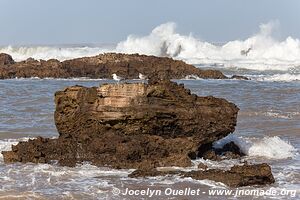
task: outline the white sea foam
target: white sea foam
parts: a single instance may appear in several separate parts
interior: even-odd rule
[[[119,42],[116,47],[60,47],[48,46],[14,47],[10,46],[0,48],[0,51],[12,55],[14,59],[18,61],[26,59],[30,57],[37,59],[47,59],[54,58],[62,60],[86,56],[91,56],[106,52],[138,53],[150,55],[163,56],[169,56],[178,59],[182,59],[187,62],[193,64],[216,64],[215,67],[236,68],[242,68],[254,70],[275,70],[286,71],[292,69],[300,70],[300,40],[296,38],[288,37],[282,40],[275,39],[273,35],[274,30],[278,26],[279,22],[272,22],[260,25],[260,31],[252,36],[244,40],[235,40],[227,42],[222,45],[218,45],[198,39],[191,34],[186,35],[180,34],[176,32],[176,24],[172,22],[162,24],[153,29],[149,35],[141,36],[129,35],[126,40]],[[240,53],[251,48],[247,55]],[[283,77],[279,78],[273,77],[276,79],[289,79]]]
[[[289,143],[281,139],[277,136],[273,137],[265,137],[261,140],[256,142],[249,148],[248,153],[251,156],[261,156],[274,159],[283,159],[292,157],[295,155],[296,149]]]
[[[273,81],[280,82],[287,82],[296,81],[300,81],[300,74],[295,74],[285,73],[283,74],[266,75],[264,76],[252,76],[251,78],[258,81],[268,81],[275,82]]]
[[[13,58],[14,60],[18,61],[25,60],[28,58],[41,59],[45,60],[52,59],[57,59],[62,61],[64,60],[81,57],[88,56],[93,56],[101,53],[110,51],[110,48],[96,47],[65,47],[43,46],[26,46],[18,47],[9,46],[0,48],[0,52],[10,54]]]
[[[177,59],[183,59],[189,63],[198,64],[209,64],[220,63],[229,68],[231,67],[244,68],[258,70],[280,70],[285,71],[292,67],[299,66],[300,64],[300,41],[291,37],[288,37],[284,40],[280,41],[272,37],[273,30],[279,25],[275,22],[270,22],[270,23],[260,25],[260,32],[245,40],[236,40],[228,42],[221,46],[215,45],[211,43],[199,40],[191,35],[182,35],[176,32],[176,23],[169,23],[163,24],[155,28],[149,35],[140,37],[132,35],[128,36],[127,40],[120,42],[117,46],[116,50],[121,52],[130,53],[138,53],[155,55],[159,56],[163,55],[167,55]],[[242,54],[241,51],[249,49],[251,48],[247,56]]]
[[[237,145],[238,145],[242,152],[246,154],[248,154],[248,151],[252,144],[249,140],[247,140],[241,137],[239,137],[234,134],[231,134],[226,137],[220,140],[215,142],[213,145],[215,148],[221,148],[226,144],[232,141]]]
[[[196,75],[192,74],[191,75],[187,75],[184,79],[185,80],[201,80],[201,78]]]
[[[290,143],[283,140],[279,137],[278,136],[270,137],[265,137],[261,139],[252,138],[252,139],[248,138],[238,137],[236,135],[232,134],[225,138],[218,141],[214,144],[214,147],[218,148],[231,141],[232,141],[241,148],[242,152],[246,154],[246,155],[253,156],[265,157],[269,159],[284,159],[293,157],[296,155],[297,151]]]

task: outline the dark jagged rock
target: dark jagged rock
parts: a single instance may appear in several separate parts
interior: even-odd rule
[[[49,163],[53,160],[58,160],[61,165],[74,166],[77,162],[89,161],[98,166],[108,165],[117,168],[138,168],[142,169],[166,166],[180,166],[185,167],[191,165],[191,160],[196,157],[199,146],[211,143],[224,137],[233,132],[235,128],[238,109],[235,105],[223,99],[211,97],[199,97],[193,94],[181,85],[166,80],[150,84],[137,83],[133,84],[105,84],[99,87],[88,88],[80,86],[70,87],[55,94],[56,109],[55,114],[55,122],[59,135],[59,139],[46,139],[40,138],[26,142],[22,142],[13,147],[12,151],[3,152],[5,162],[44,162]]]
[[[194,179],[200,180],[207,179],[212,180],[217,182],[221,182],[231,187],[238,187],[256,185],[262,185],[271,184],[275,182],[274,178],[272,174],[270,166],[264,163],[260,164],[251,165],[245,164],[241,166],[233,166],[230,170],[212,169],[192,171],[188,172],[182,171],[159,171],[155,169],[149,170],[136,170],[128,176],[133,178],[142,177],[161,176],[170,175],[178,175],[182,177],[190,177]]]
[[[214,148],[212,144],[213,143],[203,145],[199,147],[197,156],[206,159],[218,161],[226,159],[238,159],[244,156],[246,156],[245,155],[236,144],[232,141],[223,146],[222,148]]]
[[[171,59],[172,58],[150,56],[134,54],[127,54],[107,53],[91,57],[78,58],[61,62],[57,60],[53,59],[45,61],[43,60],[38,61],[31,58],[24,61],[14,63],[11,57],[4,53],[0,58],[0,78],[2,79],[20,77],[28,78],[29,77],[37,77],[44,78],[48,77],[59,78],[87,77],[92,78],[111,78],[112,73],[115,73],[125,78],[129,79],[138,78],[138,74],[141,73],[148,76],[152,76],[155,74],[160,80],[167,77],[175,79],[180,79],[192,74],[202,78],[224,79],[228,78],[224,74],[217,70],[202,70],[192,65],[186,64],[185,62]]]
[[[199,163],[198,165],[198,169],[206,170],[208,167],[208,166],[202,163]]]
[[[234,75],[230,78],[232,79],[245,80],[251,80],[249,78],[244,76],[238,75]]]

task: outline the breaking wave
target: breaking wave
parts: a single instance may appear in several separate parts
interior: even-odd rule
[[[149,35],[141,36],[129,35],[126,40],[119,42],[116,47],[90,47],[86,46],[82,47],[66,47],[44,46],[22,47],[14,47],[10,46],[0,48],[0,52],[11,54],[16,61],[23,60],[30,57],[38,59],[46,59],[55,58],[61,60],[69,59],[79,57],[96,55],[105,52],[113,52],[136,53],[160,56],[169,56],[178,59],[182,59],[189,63],[196,64],[222,64],[219,66],[243,68],[255,70],[278,70],[285,71],[291,68],[300,67],[300,39],[289,37],[283,40],[278,40],[273,37],[274,29],[279,26],[279,22],[272,22],[260,25],[260,31],[256,34],[244,40],[238,40],[230,41],[222,45],[216,45],[196,38],[191,34],[187,35],[183,35],[176,32],[176,24],[172,22],[162,24],[153,29]]]
[[[10,46],[4,47],[0,47],[0,52],[11,54],[16,61],[24,60],[30,57],[37,59],[49,59],[54,58],[62,61],[68,59],[89,56],[93,56],[102,53],[109,52],[132,53],[137,53],[149,55],[166,56],[186,61],[188,63],[198,65],[200,67],[205,66],[222,69],[229,69],[235,71],[245,70],[258,71],[263,74],[268,73],[268,76],[260,76],[252,78],[259,81],[299,81],[300,77],[300,40],[292,37],[288,37],[280,41],[274,37],[274,30],[279,27],[279,22],[272,22],[265,24],[261,24],[259,32],[244,40],[235,40],[222,44],[216,44],[204,41],[195,37],[191,34],[184,35],[176,32],[176,23],[170,22],[155,27],[147,36],[141,36],[129,35],[126,40],[120,42],[116,45],[104,46],[66,46],[62,47],[58,46],[30,46],[16,47]]]
[[[214,147],[219,148],[223,146],[225,144],[231,141],[232,141],[237,145],[239,146],[243,153],[244,153],[249,156],[262,157],[264,157],[270,159],[282,159],[291,158],[295,156],[297,152],[296,148],[291,145],[290,143],[283,140],[279,137],[278,136],[270,137],[265,137],[261,139],[254,139],[239,137],[233,134],[232,134],[222,139],[214,144]]]
[[[49,59],[57,59],[61,61],[65,60],[70,59],[88,56],[93,56],[102,53],[110,51],[110,47],[104,48],[106,47],[86,47],[88,46],[80,47],[66,47],[44,46],[30,46],[18,47],[9,46],[0,48],[0,52],[2,53],[6,53],[12,56],[14,60],[19,61],[25,60],[29,58],[48,60]]]
[[[279,82],[285,82],[296,81],[300,81],[300,74],[295,74],[286,73],[282,74],[278,74],[268,75],[263,75],[253,76],[250,78],[258,81],[262,81]]]
[[[176,23],[169,23],[163,24],[155,28],[149,35],[141,37],[130,35],[125,41],[121,42],[117,45],[117,51],[129,53],[140,53],[161,56],[167,55],[178,59],[182,59],[193,64],[224,64],[225,67],[234,67],[258,70],[284,70],[300,65],[300,41],[291,37],[287,37],[285,40],[281,41],[276,40],[272,35],[274,29],[278,26],[279,22],[270,22],[270,23],[260,25],[260,32],[245,40],[237,40],[228,42],[220,46],[208,42],[202,41],[190,35],[182,35],[176,32]]]

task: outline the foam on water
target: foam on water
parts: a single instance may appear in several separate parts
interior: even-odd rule
[[[273,137],[264,137],[263,139],[256,142],[250,147],[248,151],[248,155],[253,156],[261,156],[274,159],[282,159],[289,158],[293,157],[296,153],[296,149],[290,144],[289,143],[284,141],[277,136]]]
[[[0,48],[0,52],[7,53],[13,56],[16,61],[24,60],[30,57],[37,59],[48,59],[55,58],[60,60],[64,60],[73,58],[96,55],[100,53],[109,52],[137,53],[150,55],[163,56],[169,56],[176,59],[181,59],[192,64],[216,64],[215,67],[236,68],[240,68],[263,71],[268,70],[275,70],[286,71],[293,69],[300,70],[300,40],[296,38],[288,37],[282,40],[277,39],[273,36],[274,29],[279,27],[279,22],[272,22],[260,25],[260,31],[252,36],[244,40],[236,40],[230,41],[222,45],[218,45],[198,39],[191,34],[185,35],[176,32],[176,24],[172,22],[162,24],[153,29],[149,35],[141,36],[129,35],[126,40],[119,42],[116,47],[90,47],[86,46],[82,47],[66,47],[44,46],[27,46],[17,47],[9,46]],[[251,48],[247,54],[244,53]]]
[[[101,53],[110,51],[110,48],[96,47],[90,47],[86,46],[82,47],[66,47],[44,46],[24,46],[18,47],[8,46],[6,47],[0,47],[0,52],[10,54],[13,58],[14,60],[19,61],[25,60],[28,58],[41,59],[45,60],[52,59],[57,59],[62,61],[64,60],[81,57],[88,56],[93,56]]]
[[[184,79],[181,80],[201,80],[201,78],[196,75],[192,74],[191,75],[187,75]]]
[[[0,165],[0,182],[2,185],[0,188],[0,196],[7,197],[30,197],[34,194],[42,198],[56,196],[67,198],[69,197],[86,198],[103,198],[111,194],[111,190],[116,187],[119,188],[123,187],[123,182],[129,187],[132,185],[144,185],[161,187],[165,187],[176,184],[194,184],[202,187],[226,189],[228,187],[222,183],[209,180],[197,180],[190,178],[180,178],[177,176],[165,176],[134,179],[126,177],[134,170],[119,170],[102,167],[97,167],[87,163],[80,164],[75,167],[64,167],[56,165],[44,164],[20,164],[16,163],[11,165]],[[246,153],[251,156],[265,156],[268,158],[278,158],[278,155],[285,155],[281,158],[289,157],[291,152],[295,150],[291,145],[277,137],[266,137],[259,141],[255,142],[232,134],[226,138],[215,143],[214,147],[220,147],[229,141],[233,141],[240,146],[243,146]],[[180,169],[185,171],[196,170],[199,163],[206,164],[210,170],[216,168],[226,170],[235,165],[242,165],[239,161],[234,159],[230,160],[224,160],[219,162],[215,161],[205,160],[201,158],[193,161],[193,166],[189,168],[180,168],[172,167],[176,170]],[[297,176],[295,166],[290,166],[291,169],[287,169],[284,173],[280,172],[274,172],[275,177],[279,184],[284,185],[291,181],[286,180],[294,180],[293,176]],[[10,150],[12,144],[16,144],[20,140],[25,141],[30,138],[0,140],[0,150]],[[21,188],[25,191],[32,191],[32,194],[21,191],[17,192]],[[276,153],[269,155],[268,151]],[[277,189],[281,189],[282,186]]]
[[[176,32],[176,23],[169,23],[163,24],[155,28],[149,35],[140,37],[132,35],[128,36],[127,40],[120,42],[117,46],[116,50],[120,52],[149,54],[158,56],[167,55],[177,59],[182,59],[189,63],[197,64],[202,63],[210,64],[221,63],[228,68],[233,67],[260,70],[278,70],[285,71],[293,67],[300,65],[300,40],[289,37],[281,41],[275,39],[272,35],[274,29],[278,26],[278,22],[270,22],[270,23],[260,25],[260,32],[244,40],[236,40],[228,42],[224,45],[220,46],[195,38],[192,34],[188,35],[182,35]],[[243,55],[242,51],[247,51],[250,47],[251,49],[247,55]]]
[[[287,82],[296,81],[300,81],[300,74],[296,74],[285,73],[283,74],[264,75],[250,75],[249,78],[250,76],[252,80],[262,81],[279,82]]]
[[[290,143],[283,140],[279,137],[278,136],[270,137],[265,137],[261,139],[255,138],[250,138],[238,137],[234,134],[232,134],[214,143],[214,147],[219,148],[223,146],[227,143],[231,141],[232,141],[241,148],[242,152],[249,156],[262,157],[264,157],[270,159],[283,159],[290,158],[294,157],[297,153],[297,150]]]

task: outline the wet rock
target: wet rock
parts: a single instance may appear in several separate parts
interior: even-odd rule
[[[211,160],[218,161],[226,159],[239,159],[245,155],[237,145],[232,141],[223,146],[222,148],[213,148],[212,144],[206,144],[206,146],[201,146],[198,150],[198,157]]]
[[[262,185],[271,184],[275,182],[275,180],[272,174],[270,166],[264,163],[260,164],[251,165],[245,164],[241,166],[234,166],[229,170],[213,169],[192,171],[188,172],[184,171],[159,171],[155,169],[150,170],[146,171],[140,170],[136,170],[128,176],[134,178],[141,177],[163,176],[170,175],[178,175],[182,177],[190,177],[194,179],[200,180],[207,179],[212,180],[217,182],[221,182],[231,187],[237,187],[257,185]]]
[[[10,56],[4,53],[0,61],[0,78],[4,79],[6,78],[25,77],[23,78],[32,77],[36,77],[43,78],[47,77],[60,78],[86,77],[93,78],[113,78],[110,76],[114,73],[127,79],[138,78],[139,72],[147,76],[157,77],[158,80],[173,78],[174,79],[181,79],[188,75],[193,74],[201,78],[225,79],[227,78],[224,74],[217,70],[202,70],[192,65],[186,64],[185,62],[165,57],[160,57],[132,54],[127,54],[107,53],[91,57],[86,57],[63,61],[63,62],[53,59],[46,61],[42,60],[38,61],[30,58],[25,61],[14,63]],[[1,66],[1,63],[10,64],[10,67]]]
[[[202,169],[205,170],[209,167],[208,166],[202,163],[199,163],[198,165],[198,169]]]
[[[224,145],[221,149],[217,149],[217,152],[218,150],[219,154],[223,154],[230,153],[233,155],[237,155],[235,156],[240,157],[245,156],[245,155],[241,150],[238,145],[237,145],[232,141]]]
[[[57,139],[46,139],[40,138],[26,142],[21,142],[13,147],[13,151],[3,152],[5,162],[35,162],[50,163],[55,159],[62,165],[73,166],[77,163],[87,161],[98,166],[110,166],[116,168],[130,168],[149,169],[157,167],[172,166],[186,167],[191,165],[191,159],[195,159],[199,146],[209,144],[222,138],[233,132],[235,128],[238,109],[234,104],[223,99],[211,97],[198,97],[182,86],[172,82],[165,80],[149,84],[140,83],[128,84],[105,84],[98,87],[89,88],[80,86],[69,87],[62,91],[56,92],[55,97],[56,109],[54,117],[59,136]]]
[[[250,80],[248,77],[239,75],[234,75],[230,78],[232,79],[245,80]]]
[[[217,153],[213,150],[208,150],[210,151],[205,151],[207,152],[203,153],[202,158],[205,159],[211,160],[218,161],[222,160],[222,157],[220,155],[216,154]]]

